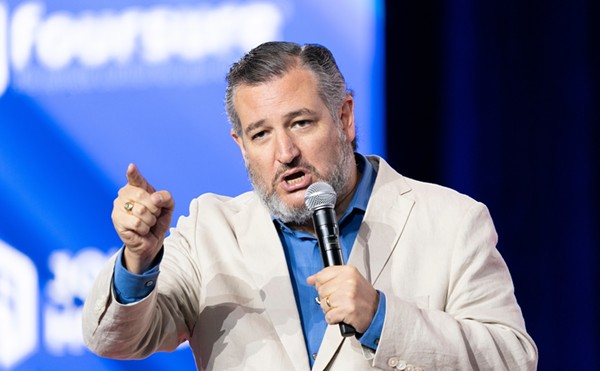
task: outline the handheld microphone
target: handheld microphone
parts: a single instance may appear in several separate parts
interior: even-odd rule
[[[334,190],[328,183],[322,182],[317,182],[310,185],[307,189],[305,196],[305,205],[312,213],[312,218],[324,266],[340,265],[344,265],[339,238],[339,231],[335,211],[335,205],[337,196]],[[339,325],[342,336],[346,337],[355,335],[356,331],[352,326],[341,322]]]

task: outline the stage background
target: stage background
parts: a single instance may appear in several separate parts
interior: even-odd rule
[[[94,356],[81,345],[79,320],[82,301],[99,266],[120,245],[110,222],[110,210],[128,163],[133,161],[158,188],[169,188],[178,200],[176,214],[186,214],[189,199],[205,191],[232,195],[250,189],[241,158],[231,138],[222,103],[225,74],[230,64],[255,44],[271,39],[321,43],[331,48],[356,95],[360,151],[384,155],[404,175],[453,187],[489,205],[500,236],[499,248],[509,265],[527,325],[540,350],[540,370],[571,369],[600,370],[598,305],[599,283],[598,193],[599,57],[598,3],[591,0],[524,2],[451,0],[427,2],[347,0],[227,1],[20,1],[0,0],[0,370],[129,370],[193,369],[193,360],[186,346],[171,354],[157,354],[144,361],[113,361]]]
[[[447,185],[488,204],[499,234],[499,248],[511,270],[519,302],[523,310],[528,330],[538,345],[540,355],[539,370],[581,369],[600,370],[600,333],[599,306],[600,287],[599,194],[600,145],[599,141],[600,111],[600,2],[593,0],[551,1],[457,0],[435,1],[390,1],[386,2],[387,155],[391,162],[406,175]]]

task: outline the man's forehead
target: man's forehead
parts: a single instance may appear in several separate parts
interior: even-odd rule
[[[233,103],[238,114],[244,113],[240,111],[253,110],[248,113],[256,113],[256,111],[265,108],[278,111],[282,115],[286,115],[292,111],[298,111],[306,109],[311,109],[310,106],[315,104],[315,99],[321,100],[316,80],[310,71],[296,69],[276,78],[261,83],[253,84],[244,83],[237,86],[233,93]]]
[[[272,85],[278,82],[283,80],[296,79],[300,80],[305,83],[309,83],[312,85],[317,85],[318,81],[316,76],[313,71],[303,67],[297,66],[299,67],[293,67],[285,71],[280,74],[273,75],[268,78],[258,82],[242,81],[233,89],[233,93],[234,97],[239,90],[250,88],[255,88],[259,87]]]

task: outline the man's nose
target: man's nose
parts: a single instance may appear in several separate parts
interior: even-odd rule
[[[277,161],[284,164],[288,164],[292,162],[300,153],[299,149],[293,139],[289,134],[284,132],[285,133],[280,133],[277,137]]]

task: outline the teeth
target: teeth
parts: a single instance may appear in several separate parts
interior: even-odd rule
[[[293,180],[286,180],[286,183],[289,185],[294,185],[299,183],[304,180],[304,176],[300,176],[302,177],[291,179]]]

